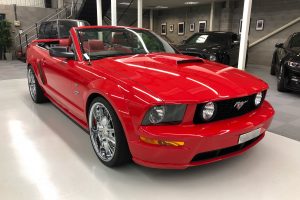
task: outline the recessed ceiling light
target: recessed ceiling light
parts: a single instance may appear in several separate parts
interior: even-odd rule
[[[184,3],[186,5],[194,5],[199,4],[199,2],[193,1],[189,1]]]
[[[121,2],[118,4],[122,5],[126,5],[127,6],[131,4],[128,2]]]
[[[168,7],[169,6],[165,6],[157,5],[159,6],[155,6],[155,8],[160,9],[167,9]]]

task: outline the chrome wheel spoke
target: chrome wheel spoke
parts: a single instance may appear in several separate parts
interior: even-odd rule
[[[115,130],[113,124],[112,118],[108,110],[103,104],[99,103],[95,103],[92,107],[90,111],[89,118],[89,124],[92,143],[94,147],[95,151],[100,158],[102,160],[106,162],[110,161],[113,157],[115,153],[116,141],[115,134]]]
[[[28,77],[28,82],[30,94],[32,97],[33,98],[35,99],[36,97],[36,83],[33,70],[32,69],[28,69],[27,75]]]

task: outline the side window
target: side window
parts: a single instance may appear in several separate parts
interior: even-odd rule
[[[43,23],[40,25],[38,37],[40,39],[44,39],[45,37],[45,23]]]
[[[56,39],[58,35],[57,34],[57,23],[55,22],[50,22],[45,25],[44,38],[47,39],[45,38],[50,39]]]
[[[57,22],[52,22],[51,37],[53,39],[59,38],[58,37],[58,29]]]
[[[296,47],[300,47],[300,34],[297,34],[293,36],[290,42],[290,48]]]
[[[284,48],[288,48],[289,46],[289,44],[291,40],[292,36],[289,36],[287,40],[285,41],[283,46]]]
[[[51,35],[52,23],[48,22],[50,23],[46,23],[45,25],[44,34],[43,38],[45,39],[50,38]]]

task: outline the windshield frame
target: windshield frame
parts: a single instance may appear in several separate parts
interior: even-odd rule
[[[158,35],[152,31],[146,29],[142,29],[131,27],[113,27],[107,26],[109,27],[104,27],[98,26],[100,27],[84,27],[76,28],[75,30],[78,40],[80,49],[82,56],[85,60],[97,60],[103,58],[114,57],[118,56],[135,55],[145,55],[151,53],[170,53],[179,54],[178,50],[171,45],[166,41]],[[91,57],[91,52],[85,52],[82,39],[80,36],[80,32],[85,31],[92,31],[92,33],[94,29],[94,32],[100,32],[101,30],[106,31],[116,32],[120,31],[121,32],[125,30],[130,32],[134,34],[139,38],[139,42],[141,42],[143,47],[147,50],[146,52],[142,53],[136,53],[138,52],[130,53],[122,53],[118,54],[104,55],[94,56],[94,58]],[[156,37],[159,42],[164,46],[165,50],[169,49],[171,51],[169,52],[165,51],[165,52],[161,51],[155,52],[149,52],[144,42],[144,41],[139,34],[136,34],[139,32],[146,32],[154,37]],[[165,48],[167,45],[167,49]]]

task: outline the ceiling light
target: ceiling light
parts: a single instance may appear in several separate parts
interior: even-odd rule
[[[160,9],[167,9],[168,7],[169,6],[165,6],[157,5],[159,6],[155,6],[155,8]]]
[[[199,2],[191,1],[183,3],[186,5],[194,5],[199,4]]]

